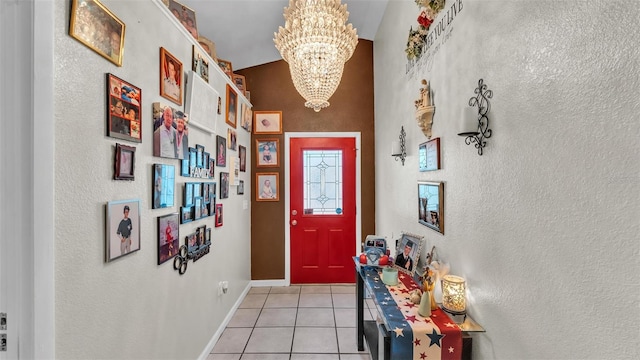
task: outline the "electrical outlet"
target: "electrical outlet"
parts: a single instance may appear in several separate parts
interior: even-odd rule
[[[220,296],[227,293],[228,289],[228,281],[220,281],[218,285],[218,295]]]

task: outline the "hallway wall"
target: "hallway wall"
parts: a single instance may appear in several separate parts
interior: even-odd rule
[[[467,278],[469,314],[487,330],[474,336],[475,359],[630,359],[639,357],[639,295],[640,166],[638,80],[638,34],[631,32],[640,17],[637,1],[491,1],[449,0],[433,26],[442,20],[444,28],[420,64],[407,74],[404,51],[410,26],[416,29],[419,10],[413,0],[391,1],[375,40],[376,231],[381,235],[396,239],[402,230],[425,236],[425,250],[435,245],[438,257],[451,265],[451,273]],[[420,79],[430,81],[435,109],[433,136],[441,139],[442,170],[418,172],[418,145],[426,140],[414,118],[414,101],[419,98]],[[493,93],[489,116],[492,133],[481,156],[459,136],[462,113],[481,78]],[[444,207],[445,235],[417,223],[417,180],[444,181]],[[396,139],[402,124],[407,132],[408,159],[404,167],[389,156],[389,144]],[[446,12],[455,4],[462,9],[454,16]]]

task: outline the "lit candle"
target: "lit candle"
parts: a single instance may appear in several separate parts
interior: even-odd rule
[[[468,135],[471,133],[477,134],[479,125],[478,120],[478,111],[477,107],[469,107],[464,108],[462,112],[461,121],[460,134]]]
[[[454,313],[464,313],[466,310],[466,296],[465,292],[466,290],[465,280],[459,276],[447,275],[442,278],[442,290],[443,294],[442,303],[444,310]]]

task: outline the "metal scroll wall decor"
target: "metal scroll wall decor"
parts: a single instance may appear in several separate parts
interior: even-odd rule
[[[476,131],[467,131],[457,134],[464,137],[467,145],[474,143],[480,157],[483,153],[483,149],[486,145],[485,139],[491,137],[492,131],[489,127],[489,119],[487,114],[490,110],[490,104],[489,99],[491,99],[493,95],[492,90],[488,90],[486,84],[484,84],[483,79],[479,79],[477,87],[473,93],[477,94],[469,99],[469,106],[473,107],[477,107],[477,122],[478,122]]]

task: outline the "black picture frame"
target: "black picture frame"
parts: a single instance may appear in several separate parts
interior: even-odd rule
[[[175,203],[174,199],[175,179],[175,168],[173,165],[161,164],[153,164],[153,175],[152,208],[155,209],[173,207]]]
[[[196,144],[196,167],[199,168],[203,168],[204,166],[203,160],[204,156],[204,146],[202,145]]]
[[[195,183],[185,183],[184,186],[183,202],[183,206],[188,207],[190,207],[194,205],[194,191],[193,184]]]
[[[218,135],[216,137],[216,166],[221,167],[226,167],[226,138]]]
[[[117,143],[116,146],[115,159],[115,163],[114,180],[126,180],[133,181],[135,178],[135,157],[136,147],[128,146]]]
[[[237,187],[237,194],[239,195],[243,195],[244,193],[244,182],[243,180],[239,180],[239,183]]]
[[[157,242],[158,250],[158,265],[159,265],[174,258],[177,254],[179,250],[179,233],[180,215],[178,212],[157,217],[158,232]]]
[[[190,177],[190,163],[189,158],[185,159],[182,159],[181,162],[181,176],[186,177]]]
[[[181,207],[180,218],[180,223],[183,224],[193,221],[193,206],[188,206],[186,207]]]
[[[225,199],[229,197],[229,173],[227,172],[220,172],[220,199]]]
[[[201,196],[196,196],[198,197],[194,197],[194,220],[198,220],[202,218],[202,211],[203,197]]]
[[[110,73],[106,73],[107,99],[107,136],[138,143],[142,142],[142,113],[141,115],[142,90],[138,87]]]

